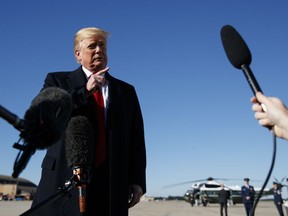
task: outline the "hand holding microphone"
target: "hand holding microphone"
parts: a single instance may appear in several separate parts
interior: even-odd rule
[[[255,113],[255,117],[258,121],[260,125],[267,127],[273,127],[274,132],[277,137],[282,138],[288,140],[288,109],[280,99],[275,97],[267,97],[262,94],[263,93],[258,92],[255,97],[251,98],[251,102],[253,103],[252,108],[252,109]],[[263,112],[261,105],[265,105],[267,111]]]

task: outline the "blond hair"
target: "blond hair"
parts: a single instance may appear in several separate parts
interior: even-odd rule
[[[95,36],[99,36],[103,37],[107,42],[109,36],[109,32],[107,32],[101,29],[94,27],[86,27],[88,28],[83,28],[78,31],[75,35],[74,40],[74,53],[77,49],[78,52],[81,48],[81,42],[85,39],[90,38]]]

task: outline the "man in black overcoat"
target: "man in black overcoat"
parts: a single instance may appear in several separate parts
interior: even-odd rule
[[[228,203],[229,196],[228,192],[224,189],[224,185],[222,184],[221,183],[221,188],[218,194],[218,198],[220,206],[220,215],[223,216],[223,207],[225,211],[225,216],[228,216],[227,205],[227,201]]]
[[[95,114],[96,101],[94,95],[97,91],[101,92],[104,99],[105,113],[105,150],[104,160],[98,165],[92,166],[91,172],[91,179],[87,189],[87,216],[128,216],[128,209],[138,203],[141,197],[146,191],[146,156],[144,136],[144,128],[141,110],[135,89],[132,85],[112,77],[108,72],[107,61],[107,43],[108,33],[98,28],[91,27],[82,29],[77,32],[75,36],[74,47],[74,52],[77,62],[82,65],[77,69],[73,71],[58,72],[48,73],[44,84],[44,88],[52,86],[60,87],[70,93],[72,97],[73,109],[71,117],[80,115],[88,118],[92,126],[94,141],[91,143],[96,145],[96,140],[98,133],[97,118]],[[63,137],[50,147],[49,147],[42,163],[42,174],[40,182],[32,204],[32,207],[44,201],[49,197],[55,194],[58,188],[64,187],[65,181],[70,179],[73,171],[67,164],[65,153],[65,132],[63,132]],[[38,215],[47,216],[55,216],[59,215],[72,216],[79,216],[79,196],[77,188],[71,189],[71,197],[61,198],[48,206]]]

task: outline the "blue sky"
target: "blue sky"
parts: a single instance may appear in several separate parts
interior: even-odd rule
[[[47,73],[53,71],[72,70],[78,67],[73,57],[73,40],[75,32],[81,28],[93,26],[103,28],[111,33],[108,48],[110,72],[113,76],[133,84],[136,88],[143,112],[147,153],[147,195],[156,196],[183,195],[190,186],[189,184],[163,190],[165,185],[210,177],[241,179],[245,177],[265,181],[272,158],[272,136],[266,129],[259,126],[251,110],[250,100],[252,93],[241,71],[234,68],[229,62],[223,49],[220,37],[220,28],[227,24],[234,26],[244,38],[252,53],[252,70],[265,94],[279,97],[288,103],[287,87],[288,29],[288,3],[284,0],[273,1],[239,0],[192,0],[98,1],[30,1],[11,1],[0,2],[1,31],[0,74],[0,104],[22,118],[32,99],[38,94]],[[19,139],[19,132],[4,120],[0,118],[0,174],[12,175],[14,161],[18,151],[11,146]],[[287,168],[288,142],[278,139],[278,151],[274,170],[272,175],[279,179],[288,175]],[[45,151],[37,151],[20,177],[27,178],[37,184],[40,178],[41,164]],[[251,182],[256,186],[262,186],[261,182]],[[238,182],[231,181],[227,184],[243,184]]]

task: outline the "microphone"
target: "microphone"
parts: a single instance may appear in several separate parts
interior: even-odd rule
[[[92,138],[92,128],[89,121],[87,117],[81,116],[72,117],[68,124],[66,131],[66,137],[65,139],[66,143],[65,147],[66,151],[66,157],[69,168],[70,166],[73,170],[74,178],[79,191],[79,206],[80,214],[84,215],[86,211],[86,189],[90,181],[90,167],[92,166],[93,158],[93,146],[91,142]]]
[[[26,112],[24,116],[24,120],[20,119],[15,115],[9,112],[5,119],[17,128],[20,128],[20,140],[24,139],[24,144],[15,143],[13,147],[20,150],[14,163],[13,177],[16,179],[25,168],[32,155],[34,154],[36,149],[42,150],[50,146],[60,139],[61,136],[65,130],[68,120],[72,112],[72,100],[70,94],[64,90],[57,87],[49,87],[42,90],[32,101],[30,107]]]
[[[238,69],[242,69],[252,91],[253,91],[254,95],[258,92],[262,92],[262,91],[249,65],[251,64],[252,58],[250,51],[247,45],[241,36],[236,30],[235,28],[229,25],[226,25],[222,27],[221,32],[221,38],[224,49],[228,58],[230,62],[234,67]]]
[[[14,126],[17,130],[21,131],[25,128],[25,124],[23,119],[20,119],[18,116],[11,112],[7,110],[7,109],[0,105],[0,117],[1,117],[7,121],[9,123]]]

